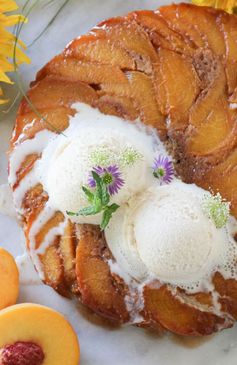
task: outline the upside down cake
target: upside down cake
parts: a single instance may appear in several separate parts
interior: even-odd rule
[[[19,108],[10,148],[9,179],[13,192],[16,208],[23,223],[27,249],[42,280],[63,295],[75,297],[98,314],[119,323],[129,323],[160,330],[164,329],[183,335],[206,335],[233,325],[237,317],[236,233],[237,199],[237,18],[222,11],[186,4],[165,6],[155,11],[139,11],[105,21],[94,28],[87,34],[72,41],[61,54],[57,56],[39,71],[27,94],[29,100],[23,99]],[[227,218],[226,214],[230,205],[231,216]],[[88,207],[88,202],[95,204]]]

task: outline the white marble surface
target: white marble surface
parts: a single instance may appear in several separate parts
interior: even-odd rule
[[[122,328],[116,328],[101,326],[92,315],[85,314],[82,310],[78,310],[76,304],[65,299],[56,294],[52,289],[41,284],[28,261],[26,265],[24,260],[19,260],[19,265],[21,272],[21,286],[19,302],[34,302],[48,305],[62,312],[71,322],[78,334],[81,346],[81,365],[88,365],[170,365],[182,365],[186,364],[197,365],[203,364],[214,365],[236,365],[237,351],[237,327],[223,332],[204,341],[196,342],[181,340],[172,336],[161,338],[150,334],[140,329],[130,327]],[[73,38],[85,32],[99,21],[112,16],[123,14],[134,9],[149,8],[155,8],[170,1],[139,0],[71,0],[55,22],[39,41],[29,48],[28,53],[32,60],[31,65],[22,67],[21,72],[22,81],[26,87],[38,69],[53,56],[61,51],[66,44]],[[50,5],[46,5],[49,1],[38,1],[38,5],[30,16],[29,23],[23,29],[22,37],[28,45],[39,33],[43,25],[47,23],[55,10],[63,1],[50,2]],[[23,253],[24,244],[22,231],[14,219],[0,214],[0,244],[16,256]],[[15,114],[15,107],[8,113],[0,113],[0,185],[7,182],[7,163],[6,154],[10,134],[13,126]],[[5,92],[12,97],[18,92],[14,86],[5,88]],[[31,280],[29,284],[27,272],[32,269]]]

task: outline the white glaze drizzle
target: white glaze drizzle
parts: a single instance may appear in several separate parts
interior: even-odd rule
[[[28,253],[26,251],[23,255],[16,257],[16,262],[19,270],[20,276],[20,284],[23,285],[38,285],[42,284],[38,273],[35,269],[32,261]]]
[[[43,255],[49,246],[54,240],[56,236],[60,236],[63,234],[66,224],[67,220],[65,220],[58,225],[52,228],[47,234],[44,238],[44,240],[40,246],[36,250],[35,243],[35,238],[37,234],[44,225],[54,216],[55,212],[49,205],[47,202],[43,210],[39,214],[32,225],[29,234],[29,251],[35,265],[41,276],[43,278],[42,266],[38,255]]]
[[[110,272],[122,278],[127,285],[129,289],[129,293],[124,297],[125,304],[127,310],[130,315],[130,319],[128,324],[136,324],[140,323],[144,321],[144,319],[141,312],[144,308],[143,290],[146,283],[139,283],[135,280],[123,270],[119,266],[118,262],[111,259],[106,261],[110,268]]]
[[[54,138],[55,137],[55,133],[53,133],[47,130],[44,130],[37,133],[34,138],[25,140],[21,143],[16,143],[12,152],[11,153],[9,164],[10,165],[9,172],[8,180],[11,186],[12,186],[16,183],[17,179],[17,175],[16,174],[19,168],[19,167],[26,157],[31,154],[41,154],[43,150],[47,145],[50,139]]]
[[[230,109],[237,109],[237,103],[230,103],[229,105]]]
[[[27,156],[34,153],[37,154],[41,154],[43,150],[47,145],[51,139],[55,138],[55,133],[47,130],[37,132],[34,138],[28,139],[20,143],[19,141],[24,138],[24,134],[20,136],[14,147],[10,157],[9,166],[9,183],[13,189],[13,187],[17,180],[17,172],[21,164]],[[29,253],[32,259],[41,279],[44,280],[44,275],[41,262],[38,255],[44,253],[40,246],[38,250],[35,250],[35,235],[39,232],[42,227],[55,213],[47,204],[46,205],[34,222],[29,233],[29,243],[30,241]],[[27,175],[22,178],[18,186],[13,190],[13,200],[17,213],[24,215],[24,211],[22,205],[23,200],[27,192],[33,187],[39,183],[39,180],[36,174],[37,165],[37,161],[35,161],[34,165]],[[58,225],[60,226],[54,228],[48,232],[42,244],[45,250],[56,236],[63,233],[63,224]]]
[[[29,173],[21,180],[18,187],[14,190],[13,194],[13,198],[14,204],[18,213],[23,214],[22,205],[23,200],[26,194],[29,190],[32,186],[33,187],[39,183],[35,173],[35,167],[33,167]]]

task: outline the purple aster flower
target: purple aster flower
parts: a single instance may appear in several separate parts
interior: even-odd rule
[[[117,194],[124,184],[124,180],[122,179],[122,175],[117,165],[111,165],[113,166],[106,167],[106,168],[98,166],[93,168],[93,172],[94,171],[102,178],[103,182],[107,185],[109,194],[112,195]],[[93,177],[90,174],[88,181],[88,185],[92,188],[96,187],[96,183]]]
[[[166,156],[159,155],[156,159],[155,157],[153,168],[153,175],[160,180],[160,185],[167,184],[168,184],[172,181],[174,174],[174,170],[172,161]]]

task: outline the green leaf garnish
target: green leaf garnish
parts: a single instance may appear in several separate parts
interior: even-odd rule
[[[87,196],[87,200],[91,203],[93,202],[94,196],[94,195],[89,189],[84,186],[82,186],[82,189],[86,196]]]
[[[220,194],[218,193],[214,195],[209,194],[204,197],[203,205],[202,206],[204,211],[208,216],[214,223],[216,227],[217,228],[221,228],[226,225],[227,222],[229,218],[230,212],[230,203],[223,200]]]
[[[81,187],[86,196],[88,201],[91,205],[82,209],[77,212],[73,212],[67,211],[67,215],[72,216],[88,216],[97,214],[103,211],[102,220],[100,226],[101,230],[104,230],[108,224],[113,214],[120,206],[114,203],[108,206],[110,200],[110,196],[108,192],[106,183],[95,171],[91,171],[92,175],[95,181],[96,185],[95,189],[91,190],[84,186]]]
[[[100,225],[101,230],[104,230],[108,224],[111,218],[113,213],[119,208],[119,205],[118,205],[114,203],[114,204],[111,205],[106,207],[103,213],[102,221]]]

